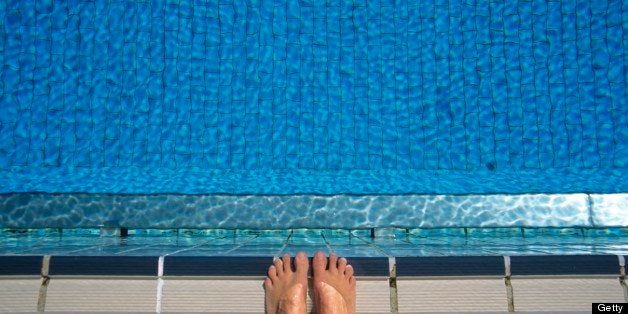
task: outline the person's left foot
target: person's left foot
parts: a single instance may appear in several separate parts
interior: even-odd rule
[[[268,276],[264,282],[266,309],[266,313],[272,314],[277,313],[306,313],[307,275],[309,264],[306,254],[300,251],[295,258],[295,266],[296,270],[293,271],[291,265],[291,257],[287,254],[283,255],[282,259],[278,259],[269,267]]]
[[[313,286],[317,313],[322,314],[334,313],[337,314],[352,314],[356,313],[356,278],[353,276],[354,272],[352,265],[348,265],[346,258],[340,258],[332,252],[329,256],[329,263],[323,252],[318,251],[315,255],[313,261]]]

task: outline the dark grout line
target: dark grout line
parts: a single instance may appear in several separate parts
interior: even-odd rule
[[[327,248],[330,253],[334,251],[331,245],[329,240],[325,237],[325,235],[323,231],[322,230],[320,234],[324,241]]]
[[[389,277],[390,299],[390,313],[399,313],[398,300],[398,291],[397,287],[396,268],[396,261],[395,257],[389,257],[388,262],[389,260]]]
[[[391,257],[391,255],[389,254],[377,245],[356,235],[352,234],[349,235],[352,237],[354,237],[362,241],[382,254],[386,257]]]
[[[276,254],[274,254],[273,259],[273,261],[281,257],[282,252],[287,248],[290,242],[293,235],[294,231],[295,230],[291,229],[282,246]]]
[[[621,255],[618,255],[618,259],[620,267],[620,278],[619,276],[620,285],[622,286],[624,294],[624,301],[628,303],[628,285],[626,281],[626,260],[625,256]]]
[[[510,256],[503,256],[504,262],[504,269],[505,273],[504,280],[506,288],[507,296],[507,301],[508,311],[511,312],[515,312],[514,299],[514,293],[511,281],[511,271]]]

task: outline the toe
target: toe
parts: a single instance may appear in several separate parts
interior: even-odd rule
[[[307,272],[309,267],[309,262],[307,256],[304,252],[298,252],[295,258],[296,270],[297,274],[300,276],[307,276]]]
[[[286,253],[287,254],[284,254],[282,258],[283,264],[284,272],[290,272],[292,271],[291,264],[291,260],[290,255]]]
[[[351,265],[347,265],[344,272],[345,276],[345,277],[349,278],[353,276],[354,272],[354,270],[352,266]]]
[[[268,277],[272,280],[274,281],[277,277],[277,267],[276,269],[275,265],[271,265],[268,270]]]
[[[283,262],[281,259],[278,258],[274,260],[273,264],[274,264],[277,275],[280,276],[282,275],[284,271],[282,270],[284,269]]]
[[[264,288],[267,290],[272,288],[272,283],[271,279],[267,278],[264,281]]]
[[[344,274],[347,265],[347,261],[346,258],[343,257],[338,259],[338,272],[342,274]]]
[[[337,273],[338,271],[337,264],[338,260],[338,256],[334,253],[330,253],[329,258],[329,263],[328,268],[331,273]]]
[[[327,261],[327,260],[324,253],[320,251],[318,251],[315,255],[313,259],[313,270],[314,276],[317,276],[317,274],[321,274],[325,272]]]

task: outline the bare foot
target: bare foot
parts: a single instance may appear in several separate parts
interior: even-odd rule
[[[339,258],[332,252],[329,257],[329,266],[327,267],[327,259],[323,253],[319,251],[315,255],[313,261],[313,285],[316,308],[318,314],[337,313],[355,313],[356,303],[356,281],[353,275],[353,269],[351,265],[347,265],[347,260],[344,258]]]
[[[276,259],[273,264],[268,268],[268,277],[264,280],[266,313],[272,314],[277,313],[306,313],[307,273],[309,265],[307,257],[304,252],[299,252],[295,258],[296,271],[292,271],[290,255],[286,254],[280,259]]]

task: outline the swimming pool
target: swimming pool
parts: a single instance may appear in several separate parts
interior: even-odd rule
[[[112,226],[158,228],[281,228],[304,227],[362,228],[381,227],[627,226],[625,211],[628,188],[628,112],[626,86],[628,7],[621,1],[280,1],[220,1],[210,3],[187,1],[70,1],[0,2],[1,31],[0,182],[0,226],[13,228],[80,227]]]

